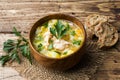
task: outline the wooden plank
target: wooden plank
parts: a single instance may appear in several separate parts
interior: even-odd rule
[[[44,13],[38,14],[40,13],[33,13],[35,14],[31,14],[24,16],[13,16],[9,17],[11,16],[6,16],[6,18],[2,19],[0,19],[0,23],[1,27],[0,28],[0,32],[11,32],[12,31],[12,27],[14,27],[14,26],[20,31],[24,31],[28,32],[33,24],[39,19],[44,16],[48,14],[54,14],[52,13]],[[74,15],[72,16],[74,16],[81,20],[82,22],[84,19],[85,18],[80,16],[82,16],[82,13],[78,14],[80,13],[77,14],[77,13]],[[65,13],[68,14],[72,15],[72,13]]]
[[[38,3],[39,2],[34,2],[18,3],[9,3],[5,2],[7,3],[0,3],[0,23],[1,27],[0,28],[0,32],[5,32],[5,31],[7,32],[12,31],[12,27],[15,26],[21,30],[24,28],[27,28],[23,30],[25,30],[29,27],[30,28],[35,21],[39,19],[42,16],[49,13],[46,12],[52,13],[57,12],[59,9],[58,10],[59,6],[57,3],[49,2],[51,3],[46,2],[42,2]],[[53,5],[55,6],[52,6]]]
[[[4,9],[5,10],[12,10],[10,9],[14,10],[18,10],[19,9],[20,10],[21,9],[25,10],[27,8],[28,9],[32,9],[30,10],[34,9],[38,9],[41,10],[42,9],[44,13],[44,10],[49,10],[53,11],[56,10],[57,11],[59,6],[58,5],[56,2],[32,2],[18,3],[11,3],[5,2],[1,2],[0,5],[0,10]],[[53,5],[54,5],[54,6],[53,7]]]
[[[77,2],[75,1],[80,2],[89,2],[87,1],[94,2],[99,2],[97,1],[102,2],[104,1],[105,3],[107,1],[108,2],[110,0],[0,0],[0,2]],[[116,1],[118,0],[113,0]]]
[[[1,2],[62,2],[75,1],[79,1],[77,0],[1,0]]]
[[[100,13],[106,15],[113,16],[115,15],[111,12],[114,10],[116,9],[114,8],[115,5],[118,10],[115,12],[119,14],[119,10],[120,6],[119,7],[120,2],[114,2],[114,6],[113,7],[113,3],[111,2],[90,1],[88,2],[84,1],[78,2],[70,2],[66,3],[62,2],[33,2],[29,1],[31,2],[19,3],[18,2],[16,3],[1,2],[0,5],[0,23],[1,27],[0,28],[0,32],[10,32],[12,31],[12,27],[15,26],[19,29],[19,31],[25,30],[24,31],[31,29],[30,28],[35,22],[36,21],[42,17],[48,14],[57,13],[57,12],[69,14],[74,16],[78,18],[82,21],[84,21],[84,18],[89,15],[92,14],[96,13]],[[111,8],[113,8],[112,11],[111,10]],[[53,5],[55,6],[52,6]],[[105,11],[102,11],[103,10]]]
[[[31,14],[24,16],[10,16],[12,17],[9,16],[3,19],[0,19],[0,23],[1,27],[0,28],[0,32],[11,32],[12,31],[12,27],[14,27],[14,26],[20,31],[24,31],[28,32],[33,24],[42,17],[48,14],[53,14],[51,13],[42,13],[44,14],[40,13],[42,14],[37,13],[35,14],[33,14],[29,15]],[[77,18],[81,21],[84,22],[86,16],[88,16],[89,14],[93,14],[91,13],[88,14],[80,13],[75,12],[77,13],[69,12],[65,12],[63,13],[71,15]]]
[[[21,77],[17,71],[9,67],[0,67],[0,80],[26,80],[26,79]]]
[[[120,80],[120,52],[118,53],[111,53],[107,54],[110,55],[105,59],[103,63],[99,68],[95,74],[95,76],[90,80]]]
[[[97,12],[107,14],[114,12],[112,10],[116,9],[115,8],[119,9],[120,7],[119,3],[120,5],[120,1],[118,2],[85,2],[87,3],[83,2],[85,3],[81,2],[76,2],[62,3],[60,5],[60,11],[64,11],[63,12],[65,11],[70,12],[68,11],[79,12],[86,12],[84,13],[91,12]],[[108,13],[103,13],[106,12]]]

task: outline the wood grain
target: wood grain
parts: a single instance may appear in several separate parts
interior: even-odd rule
[[[18,0],[17,1],[15,0],[12,2],[7,1],[9,0],[3,1],[1,0],[0,5],[0,23],[1,27],[0,28],[0,32],[8,32],[12,31],[12,27],[15,26],[19,29],[19,31],[25,30],[23,31],[25,31],[29,29],[33,24],[34,23],[39,19],[44,16],[48,14],[56,13],[61,12],[59,13],[64,13],[72,15],[78,18],[82,21],[84,22],[85,17],[91,14],[98,13],[110,16],[114,16],[114,14],[120,15],[120,5],[119,7],[120,2],[116,1],[111,1],[111,2],[106,0],[106,1],[99,0],[87,1],[79,1],[75,2],[67,1],[69,2],[64,2],[64,0],[63,0],[60,2],[49,2],[45,1],[37,2],[35,2],[40,0],[33,1],[23,0],[23,2]],[[27,29],[24,29],[25,28]]]
[[[108,57],[107,57],[105,61],[104,59],[103,65],[101,65],[97,71],[97,72],[92,80],[120,80],[120,52],[118,53],[110,53]]]
[[[19,73],[13,69],[9,67],[3,67],[5,68],[1,67],[0,68],[0,80],[14,80],[12,79],[17,80],[27,80],[19,76]],[[9,74],[9,72],[10,72],[10,73]]]
[[[0,55],[4,55],[6,53],[2,51],[3,46],[3,42],[8,39],[14,39],[18,38],[16,37],[12,34],[12,28],[15,26],[19,31],[27,33],[25,34],[27,35],[32,25],[39,19],[44,16],[48,14],[59,13],[63,13],[71,15],[77,18],[84,23],[86,17],[91,14],[101,14],[109,16],[114,16],[118,23],[114,24],[118,30],[120,36],[120,27],[119,28],[120,22],[120,0],[0,0],[0,42]],[[120,48],[120,38],[119,36],[119,40],[117,44],[109,50],[106,51],[106,53],[109,52],[115,52],[115,54],[112,54],[113,58],[109,58],[103,62],[103,66],[100,68],[98,70],[95,74],[97,74],[90,79],[93,80],[93,78],[97,78],[94,80],[105,80],[103,79],[110,80],[120,80],[119,68],[119,59],[116,57],[119,56]],[[12,69],[0,67],[0,80],[23,80],[25,79],[21,78],[19,74],[17,73]],[[89,49],[96,47],[94,46],[89,46],[88,44]],[[7,72],[12,73],[14,74],[7,74]],[[108,77],[106,79],[106,74]],[[109,72],[109,76],[107,75]],[[102,76],[102,78],[100,77],[98,76]],[[113,63],[116,62],[117,60],[117,63]],[[102,74],[103,72],[103,76]],[[105,70],[102,70],[103,69]],[[12,76],[14,77],[11,77]]]

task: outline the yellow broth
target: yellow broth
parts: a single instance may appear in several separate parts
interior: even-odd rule
[[[77,25],[69,21],[60,19],[61,20],[55,19],[51,19],[53,20],[49,20],[49,21],[44,23],[44,24],[41,25],[43,26],[38,26],[37,30],[36,28],[35,36],[33,42],[34,46],[39,53],[49,57],[55,58],[59,58],[67,56],[73,53],[77,50],[78,50],[81,45],[82,45],[83,41],[84,38],[83,33],[80,27]]]

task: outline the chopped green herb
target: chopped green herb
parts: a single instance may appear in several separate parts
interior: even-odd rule
[[[37,36],[36,39],[37,40],[42,41],[43,39],[44,38],[40,35],[41,36]]]
[[[81,41],[82,40],[73,40],[73,42],[72,43],[76,45],[80,45]]]
[[[75,31],[71,31],[70,34],[73,36],[76,34]]]
[[[58,51],[53,51],[59,54],[62,54]]]
[[[38,46],[38,50],[41,51],[43,49],[43,45],[40,43]]]
[[[68,54],[67,53],[67,51],[62,54],[64,55]]]
[[[47,28],[48,26],[48,22],[46,22],[42,25]]]
[[[51,42],[50,45],[48,47],[49,50],[53,49],[53,44]]]
[[[53,40],[48,41],[51,43],[53,43]]]
[[[49,50],[53,49],[53,41],[52,40],[48,41],[50,42],[50,45],[48,47]]]

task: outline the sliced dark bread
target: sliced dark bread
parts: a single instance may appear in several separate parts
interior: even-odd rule
[[[98,38],[96,42],[98,43],[99,48],[104,48],[113,46],[118,40],[118,33],[115,27],[113,26],[111,26],[113,25],[109,23],[110,19],[109,21],[109,17],[102,15],[94,14],[89,16],[88,16],[85,22],[86,32],[87,30],[87,35],[89,39],[93,39],[93,36],[96,36]]]

